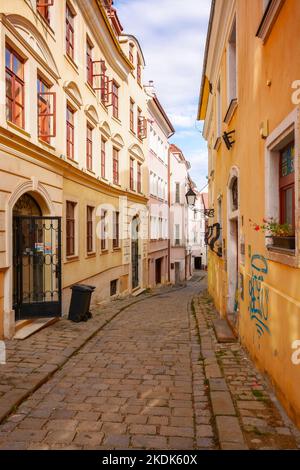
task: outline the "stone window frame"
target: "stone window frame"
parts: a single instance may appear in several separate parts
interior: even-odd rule
[[[269,135],[266,140],[265,147],[265,217],[268,219],[272,217],[279,219],[279,169],[278,160],[281,148],[288,142],[293,134],[295,145],[295,159],[294,163],[295,169],[295,227],[296,247],[294,252],[289,252],[271,246],[270,239],[266,234],[265,239],[265,243],[268,254],[269,260],[294,267],[300,267],[299,233],[300,211],[300,206],[298,201],[299,195],[299,171],[300,137],[299,133],[300,125],[300,107],[296,107]]]

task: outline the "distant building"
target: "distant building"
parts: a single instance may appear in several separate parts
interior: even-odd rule
[[[178,284],[190,278],[192,274],[191,257],[192,250],[188,238],[188,223],[189,211],[185,196],[190,186],[188,171],[190,168],[190,164],[185,158],[182,151],[175,145],[171,143],[169,152],[170,164],[170,252],[170,282]]]

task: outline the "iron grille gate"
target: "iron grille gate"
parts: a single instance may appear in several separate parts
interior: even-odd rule
[[[132,240],[131,244],[132,246],[132,288],[135,289],[139,284],[139,259],[138,250],[139,246],[138,244],[138,240]]]
[[[13,303],[15,312],[16,320],[27,318],[54,316],[60,316],[62,308],[61,283],[61,217],[23,216],[15,216],[13,220]]]

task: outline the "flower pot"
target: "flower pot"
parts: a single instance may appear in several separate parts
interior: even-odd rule
[[[273,246],[275,247],[287,249],[291,250],[295,250],[295,236],[288,236],[284,237],[274,236],[272,237],[273,241]]]

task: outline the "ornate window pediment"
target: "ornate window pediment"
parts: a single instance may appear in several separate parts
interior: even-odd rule
[[[144,158],[144,154],[141,148],[141,147],[136,144],[133,145],[128,148],[130,154],[136,158],[138,158],[140,160],[144,161],[145,157]]]
[[[59,72],[49,47],[41,34],[38,30],[29,20],[24,17],[20,15],[9,15],[5,18],[8,20],[9,24],[13,26],[14,30],[21,36],[30,48],[30,49],[36,53],[51,70],[55,74],[58,79],[59,75]]]
[[[74,81],[66,81],[63,86],[63,87],[65,91],[73,100],[77,105],[79,107],[81,107],[83,103],[82,98],[80,91],[78,87]]]
[[[98,114],[96,108],[92,105],[87,105],[85,108],[85,113],[90,120],[96,125],[99,123],[99,119]]]
[[[117,146],[121,147],[124,147],[124,141],[121,135],[117,133],[113,135],[112,138],[113,144],[114,142]]]
[[[108,125],[107,121],[103,121],[102,123],[101,121],[100,128],[101,132],[106,136],[104,137],[110,138],[111,136],[111,130],[109,124]]]

